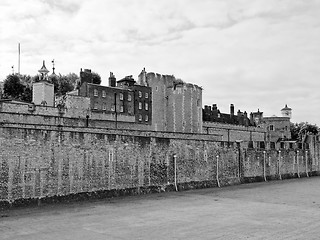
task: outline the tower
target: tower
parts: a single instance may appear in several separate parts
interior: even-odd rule
[[[40,73],[39,80],[41,81],[33,83],[33,103],[36,105],[50,106],[53,107],[54,105],[54,85],[48,81],[48,72],[49,72],[45,66],[45,62],[44,60],[41,69],[37,71]]]
[[[282,118],[283,117],[287,117],[291,118],[292,116],[292,109],[287,106],[287,103],[284,108],[281,109]]]

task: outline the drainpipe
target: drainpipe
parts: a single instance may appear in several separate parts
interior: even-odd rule
[[[298,178],[300,178],[299,165],[299,150],[297,150],[297,170]]]
[[[264,163],[263,173],[264,177],[264,181],[267,181],[266,176],[266,151],[263,151],[264,156],[264,160],[263,165]]]
[[[174,178],[175,190],[178,191],[177,184],[177,167],[176,154],[173,155],[174,161]]]
[[[219,175],[219,167],[218,160],[219,162],[219,157],[217,154],[216,159],[216,178],[218,187],[220,188]]]
[[[279,149],[279,155],[278,164],[279,178],[281,180],[282,180],[281,173],[281,166],[280,168],[281,160],[281,152]]]
[[[308,170],[308,159],[307,155],[308,151],[306,149],[305,154],[306,168],[306,176],[309,177]]]

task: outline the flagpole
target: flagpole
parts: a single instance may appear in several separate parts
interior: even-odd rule
[[[18,57],[19,55],[18,60],[18,72],[20,75],[20,42],[18,45]]]

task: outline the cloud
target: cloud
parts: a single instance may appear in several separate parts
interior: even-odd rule
[[[11,70],[12,65],[17,66],[17,44],[21,41],[22,59],[21,70],[29,74],[36,74],[44,58],[48,65],[54,57],[56,64],[56,71],[62,73],[79,72],[80,68],[90,68],[100,73],[105,84],[110,70],[119,78],[132,74],[138,74],[143,67],[150,71],[173,75],[203,87],[203,103],[208,104],[217,103],[228,112],[229,104],[234,103],[236,107],[249,111],[260,109],[267,115],[278,114],[286,102],[294,111],[294,120],[299,121],[305,118],[309,110],[310,122],[319,122],[319,113],[314,113],[311,104],[319,105],[319,77],[320,47],[318,43],[320,38],[320,1],[286,0],[230,0],[226,1],[216,0],[163,0],[159,1],[141,0],[103,0],[63,1],[27,0],[23,1],[11,0],[1,0],[0,5],[3,13],[0,17],[2,25],[0,29],[0,76],[2,80]]]

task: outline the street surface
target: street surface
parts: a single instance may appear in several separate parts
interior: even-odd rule
[[[248,184],[226,187],[167,193],[109,199],[91,202],[72,203],[23,208],[0,212],[0,239],[28,240],[33,239],[45,240],[86,239],[102,240],[109,239],[291,239],[320,239],[320,177],[306,178]]]

